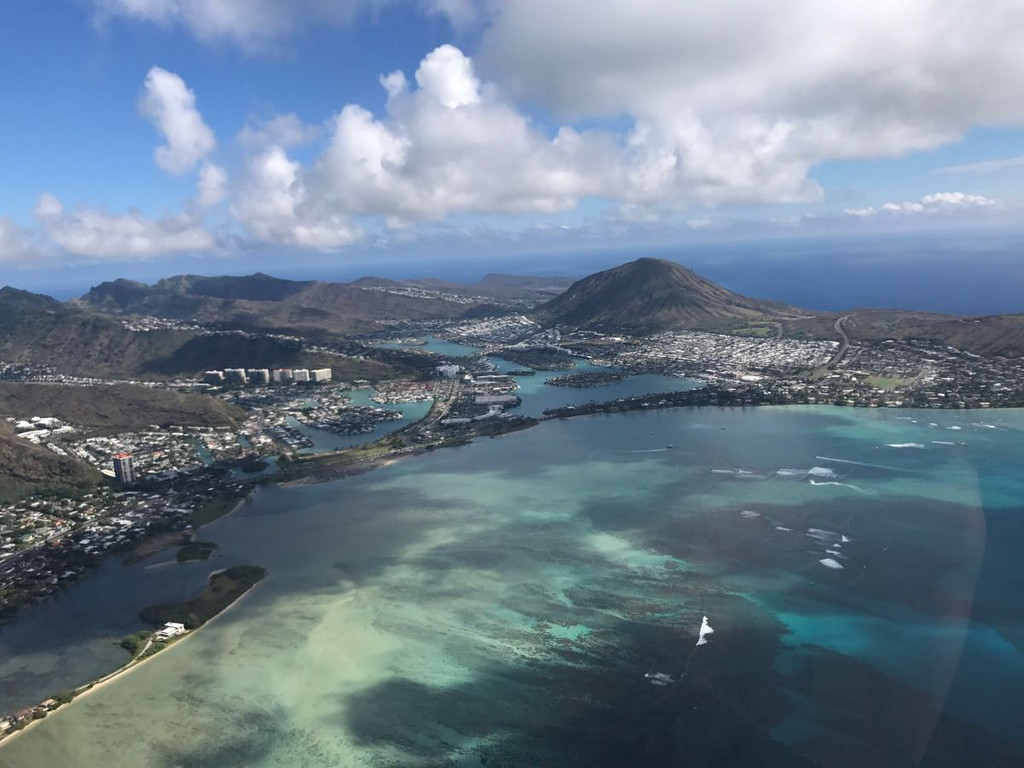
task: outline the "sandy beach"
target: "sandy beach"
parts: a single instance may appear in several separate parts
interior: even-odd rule
[[[27,732],[45,719],[56,717],[76,704],[83,698],[104,688],[154,659],[161,656],[182,645],[197,633],[230,611],[251,592],[259,585],[254,584],[223,610],[199,627],[189,632],[161,651],[145,658],[140,660],[133,659],[118,669],[92,682],[77,688],[73,700],[48,713],[46,718],[32,720],[24,728],[10,733],[0,740],[0,750],[21,735]],[[245,499],[239,501],[240,506]]]

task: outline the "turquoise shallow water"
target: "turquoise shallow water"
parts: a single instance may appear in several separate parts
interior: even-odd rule
[[[300,452],[320,453],[372,442],[390,433],[404,428],[426,416],[432,405],[431,401],[381,404],[371,400],[374,392],[371,388],[353,389],[346,393],[353,405],[384,408],[402,413],[403,418],[399,420],[383,422],[369,432],[351,435],[343,435],[309,426],[293,420],[292,425],[308,437],[313,443],[312,447]]]
[[[614,370],[592,364],[583,358],[576,358],[574,368],[570,371],[537,371],[535,375],[515,377],[519,388],[517,392],[523,402],[514,412],[527,416],[542,417],[544,410],[572,405],[581,405],[591,402],[601,402],[655,392],[684,391],[700,386],[697,382],[682,378],[649,374],[631,376],[622,381],[592,388],[574,388],[551,386],[545,383],[550,379],[577,372]],[[497,364],[499,370],[505,371],[520,368],[498,358],[489,358]]]
[[[429,335],[417,341],[425,342],[420,344],[409,344],[398,342],[387,342],[376,345],[382,348],[393,349],[412,349],[418,351],[431,352],[444,357],[470,357],[483,351],[479,348],[448,341]]]
[[[197,570],[168,565],[145,571],[111,567],[68,592],[64,604],[88,606],[89,631],[76,636],[73,622],[56,623],[57,602],[0,632],[0,647],[16,657],[0,670],[6,684],[49,610],[51,631],[31,659],[40,676],[95,648],[102,634],[124,630],[140,596],[139,572],[185,594],[209,571],[238,561],[265,565],[271,573],[251,594],[199,634],[0,748],[0,765],[218,766],[643,765],[1019,765],[1024,713],[1024,564],[1018,550],[1024,535],[1024,412],[899,412],[825,408],[763,408],[741,410],[691,409],[549,422],[529,431],[420,456],[374,473],[318,486],[264,489],[238,513],[203,530],[221,546],[214,560]],[[706,646],[694,646],[704,614],[715,629]]]

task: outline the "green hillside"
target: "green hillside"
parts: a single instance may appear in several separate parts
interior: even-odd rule
[[[0,362],[49,367],[60,373],[85,377],[162,379],[179,376],[191,376],[208,369],[230,367],[333,367],[338,378],[377,380],[397,376],[399,369],[384,362],[306,353],[299,341],[233,333],[203,334],[193,331],[170,329],[131,332],[119,319],[101,313],[82,303],[64,304],[45,296],[7,287],[0,289]],[[118,280],[116,291],[132,294],[135,284]],[[307,312],[300,308],[286,307],[285,312]],[[313,318],[304,318],[320,333]]]
[[[244,418],[244,413],[240,408],[206,395],[179,392],[168,389],[125,384],[90,386],[91,387],[43,383],[0,382],[0,416],[24,418],[30,416],[56,417],[67,422],[101,432],[114,433],[139,429],[153,424],[187,426],[234,426]]]
[[[76,459],[59,456],[44,447],[37,446],[15,436],[9,424],[0,420],[0,501],[10,501],[38,493],[52,493],[62,495],[76,495],[87,491],[101,480],[101,474],[90,466]]]
[[[859,309],[849,311],[812,316],[789,321],[784,326],[785,335],[807,338],[836,338],[834,324],[840,318],[844,318],[843,327],[851,341],[916,340],[949,345],[978,355],[1015,357],[1024,354],[1024,314],[1013,314],[978,317],[964,317],[931,313],[886,309]]]
[[[51,367],[60,372],[84,376],[125,376],[144,370],[150,361],[164,358],[195,335],[189,331],[163,330],[140,333],[129,331],[117,320],[98,313],[64,305],[48,297],[6,287],[0,290],[0,360],[9,363]]]

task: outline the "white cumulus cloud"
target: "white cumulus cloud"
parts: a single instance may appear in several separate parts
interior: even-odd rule
[[[866,218],[884,214],[896,215],[917,214],[932,214],[990,207],[997,205],[998,201],[981,195],[958,192],[939,192],[921,197],[918,201],[888,202],[878,207],[873,206],[844,209],[847,215],[859,218]]]
[[[39,218],[43,220],[49,220],[59,216],[63,211],[63,205],[57,197],[49,193],[45,193],[40,196],[34,209],[34,214]]]
[[[339,112],[332,125],[329,145],[309,173],[309,192],[336,208],[354,214],[407,218],[438,218],[453,212],[553,212],[573,207],[581,197],[611,192],[621,173],[613,139],[607,135],[562,128],[552,137],[533,126],[529,118],[501,97],[495,88],[479,82],[470,59],[454,46],[444,45],[425,56],[415,74],[416,89],[411,88],[401,73],[393,73],[381,80],[389,95],[386,115],[380,119],[359,105],[348,105]]]
[[[996,201],[981,195],[958,192],[940,192],[921,197],[921,203],[926,206],[953,207],[984,207],[996,204]]]
[[[983,13],[970,0],[907,0],[892,3],[813,0],[682,2],[675,0],[519,0],[503,3],[480,0],[96,0],[101,15],[183,27],[203,42],[227,41],[252,51],[273,47],[313,26],[346,23],[363,11],[396,2],[473,27],[474,54],[446,44],[425,55],[414,73],[392,72],[381,77],[387,104],[374,112],[359,104],[341,105],[327,125],[309,126],[295,113],[249,122],[238,135],[242,167],[231,178],[210,160],[216,139],[198,111],[195,97],[179,76],[155,67],[147,78],[143,109],[165,138],[155,161],[172,174],[199,169],[196,198],[202,208],[227,196],[230,214],[253,241],[323,249],[339,248],[361,237],[363,227],[413,231],[413,224],[460,214],[549,214],[572,209],[583,199],[599,199],[630,220],[673,219],[684,230],[717,229],[721,220],[685,212],[748,203],[796,203],[823,200],[824,191],[812,180],[811,170],[828,161],[899,156],[957,140],[974,126],[1024,126],[1024,49],[1018,41],[1024,18],[1021,0],[988,0]],[[924,215],[989,207],[995,202],[980,195],[950,192],[845,211],[860,218]],[[1018,165],[1019,158],[945,169],[943,173],[991,172]]]
[[[230,213],[256,241],[329,249],[347,245],[362,235],[358,217],[376,217],[390,229],[402,229],[419,220],[434,220],[460,212],[548,213],[568,209],[585,196],[612,193],[623,176],[614,140],[605,135],[562,128],[553,137],[538,129],[491,86],[478,80],[472,61],[457,48],[445,44],[425,56],[414,75],[414,86],[398,71],[380,79],[388,95],[385,115],[377,116],[358,104],[345,105],[329,123],[326,149],[307,168],[287,155],[286,138],[302,133],[298,119],[276,119],[243,134],[243,143],[251,152],[231,202]]]
[[[480,102],[480,83],[475,74],[472,63],[459,49],[451,45],[442,45],[423,59],[415,74],[416,81],[421,91],[435,98],[444,106],[450,109]]]
[[[341,111],[333,127],[336,158],[366,165],[339,175],[338,162],[323,161],[323,172],[373,193],[362,209],[381,208],[380,196],[393,193],[397,209],[484,209],[488,198],[507,209],[557,210],[589,192],[636,204],[683,201],[711,204],[818,201],[823,191],[807,177],[813,167],[828,160],[891,157],[953,141],[975,125],[1024,125],[1024,51],[1017,32],[1024,27],[1024,4],[1017,0],[988,0],[982,14],[972,0],[908,0],[893,3],[814,0],[683,2],[676,0],[520,0],[504,3],[464,0],[418,0],[409,7],[482,26],[479,50],[472,59],[453,46],[443,46],[424,59],[415,75],[415,89],[397,72],[381,80],[391,97],[387,115],[378,118],[354,106]],[[383,6],[385,0],[98,0],[102,14],[183,26],[205,41],[230,40],[250,47],[282,40],[316,24],[348,22],[362,10]],[[541,156],[523,167],[524,180],[507,175],[514,166],[491,156],[499,145],[480,136],[486,131],[510,141],[507,152],[518,160],[523,147],[537,148]],[[531,125],[520,103],[540,104],[566,122],[561,137],[552,141]],[[302,124],[295,117],[291,139],[285,124],[254,131],[263,147],[302,143]],[[448,152],[455,140],[467,140],[465,159],[431,160],[427,146]],[[506,175],[477,181],[479,206],[468,203],[468,182],[443,177],[447,171],[467,176]],[[582,134],[572,128],[591,120],[611,120],[625,128]],[[553,183],[549,196],[523,195],[541,180]],[[345,154],[360,138],[369,142],[366,157]],[[195,144],[174,166],[187,165],[200,149]],[[450,143],[433,134],[442,129],[454,131]],[[494,187],[515,186],[501,201]],[[590,165],[582,166],[578,155],[590,152]]]
[[[826,160],[894,156],[952,141],[976,125],[1024,125],[1024,50],[1019,43],[1019,30],[1024,28],[1024,4],[1016,0],[990,0],[982,14],[971,0],[911,0],[889,3],[840,0],[735,0],[728,2],[680,2],[676,0],[520,0],[492,5],[495,14],[476,57],[484,71],[519,99],[538,101],[569,120],[627,115],[637,122],[631,137],[633,179],[650,197],[696,197],[712,201],[808,199],[818,193],[807,180],[808,169]]]
[[[36,211],[41,230],[50,241],[68,254],[84,257],[106,259],[119,259],[160,256],[165,254],[208,251],[215,246],[215,239],[202,223],[190,215],[182,214],[153,219],[133,210],[123,214],[115,214],[97,209],[83,208],[67,211],[56,197],[48,194],[40,198]]]
[[[231,206],[232,215],[259,241],[294,245],[318,249],[332,249],[351,244],[360,236],[360,229],[342,212],[327,210],[308,195],[300,164],[290,159],[282,147],[271,146],[249,159],[240,192]]]
[[[36,234],[15,222],[8,217],[0,216],[0,263],[17,263],[31,261],[44,254],[44,249],[39,242]]]
[[[159,167],[172,174],[181,174],[191,170],[214,149],[216,142],[213,131],[207,126],[197,108],[195,96],[180,76],[159,67],[152,67],[146,76],[143,96],[140,102],[140,110],[164,136],[166,143],[155,150],[154,159]]]
[[[207,207],[214,205],[221,201],[227,193],[228,177],[226,172],[222,167],[209,163],[204,163],[200,169],[197,185],[197,200],[200,206]]]

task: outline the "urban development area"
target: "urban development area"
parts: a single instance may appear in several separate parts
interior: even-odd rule
[[[0,364],[6,428],[13,439],[69,466],[84,467],[82,476],[0,500],[0,622],[12,620],[20,610],[86,577],[106,557],[117,556],[129,565],[162,550],[176,547],[178,560],[209,558],[217,544],[202,541],[202,526],[236,509],[254,487],[265,482],[307,482],[366,471],[397,457],[527,428],[545,419],[669,407],[821,404],[869,408],[993,408],[1024,405],[1024,369],[1018,355],[977,353],[916,333],[859,338],[850,331],[865,319],[843,314],[810,326],[805,316],[752,317],[722,330],[637,328],[629,320],[592,322],[573,315],[575,304],[552,319],[550,304],[509,297],[491,314],[478,311],[451,318],[392,318],[376,321],[376,329],[326,335],[230,329],[223,323],[124,312],[117,321],[132,337],[183,332],[215,349],[241,343],[255,352],[252,366],[204,357],[204,367],[184,375],[86,376],[53,365],[13,362]],[[184,636],[261,578],[262,570],[244,565],[218,576],[222,583],[182,607],[157,606],[143,616],[153,629],[120,640],[135,664]],[[363,288],[382,298],[476,307],[494,305],[494,301],[418,286],[396,285]],[[0,719],[0,733],[10,733],[72,699],[76,689]],[[264,345],[288,345],[292,359],[311,361],[308,367],[267,365]],[[528,407],[537,387],[566,394],[563,403],[538,411]],[[671,384],[646,391],[615,388],[650,373]]]

